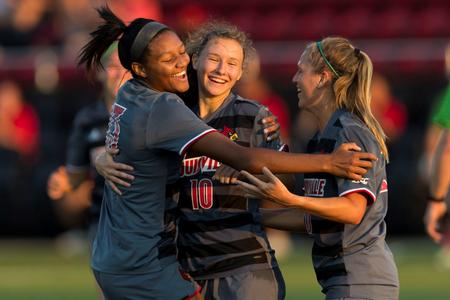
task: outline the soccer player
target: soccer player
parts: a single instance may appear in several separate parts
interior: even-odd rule
[[[94,159],[101,152],[105,151],[104,143],[110,110],[120,85],[129,79],[129,73],[120,65],[116,42],[103,54],[102,64],[105,68],[97,73],[97,77],[102,85],[102,98],[82,108],[77,114],[68,141],[66,165],[60,167],[50,175],[47,189],[50,199],[66,202],[62,206],[74,207],[78,205],[73,202],[79,202],[78,206],[89,205],[89,240],[93,242],[97,228],[100,212],[101,202],[103,197],[104,179],[96,171],[94,167]]]
[[[236,187],[212,179],[220,163],[208,157],[188,152],[184,158],[180,181],[178,237],[177,241],[179,262],[202,287],[202,295],[207,299],[285,299],[285,285],[274,254],[260,222],[259,203],[256,199],[246,199]],[[246,60],[252,48],[249,38],[234,26],[223,23],[211,22],[204,25],[190,34],[186,43],[187,51],[191,56],[193,69],[191,89],[197,88],[198,94],[194,110],[198,116],[229,139],[240,145],[248,147],[261,147],[282,150],[283,146],[279,138],[268,142],[264,135],[263,118],[270,115],[269,111],[263,106],[252,100],[244,99],[233,93],[232,89],[245,71]]]
[[[445,201],[450,185],[450,44],[448,44],[445,53],[445,63],[447,75],[449,82],[437,109],[432,118],[432,124],[430,132],[437,135],[437,146],[432,155],[431,169],[430,176],[428,202],[424,218],[425,228],[427,233],[436,243],[443,243],[443,233],[450,228],[444,228],[446,225],[443,219],[448,210],[447,204]],[[445,252],[450,253],[450,241],[447,241],[443,244]]]
[[[112,108],[107,133],[106,148],[121,149],[116,158],[118,162],[132,165],[135,178],[132,186],[124,188],[121,195],[114,193],[109,184],[105,188],[97,234],[94,242],[91,267],[107,299],[180,299],[186,297],[202,298],[194,282],[179,272],[179,265],[174,256],[159,257],[160,243],[164,234],[164,217],[166,186],[178,176],[182,157],[188,151],[197,152],[227,164],[239,170],[243,169],[260,173],[264,164],[281,173],[321,171],[327,170],[340,176],[347,175],[359,179],[372,164],[369,160],[374,156],[368,153],[351,153],[339,151],[331,155],[297,155],[261,149],[250,149],[238,145],[208,126],[191,111],[175,93],[185,93],[189,87],[186,72],[189,61],[184,45],[176,33],[163,24],[151,20],[139,18],[126,25],[106,7],[98,10],[104,21],[91,35],[91,39],[82,50],[79,63],[85,63],[88,71],[100,65],[100,58],[105,50],[118,39],[119,58],[122,66],[131,72],[133,78],[125,83],[119,91]],[[349,160],[356,162],[356,166],[349,164]],[[357,147],[349,145],[346,149]]]
[[[445,201],[450,185],[450,85],[449,83],[441,103],[432,121],[434,125],[439,128],[437,147],[433,155],[433,160],[431,166],[428,201],[424,220],[427,233],[433,240],[438,243],[442,242],[443,232],[449,228],[439,228],[438,224],[447,212],[448,208]],[[450,46],[448,51],[450,54]],[[446,245],[447,249],[450,247]]]
[[[263,182],[247,172],[242,172],[250,182],[237,181],[249,196],[265,198],[305,212],[305,226],[307,231],[314,239],[312,254],[313,263],[317,278],[327,299],[370,299],[379,300],[398,299],[398,290],[399,286],[397,270],[392,254],[385,241],[386,227],[384,219],[387,209],[387,195],[388,187],[385,168],[388,158],[384,134],[380,126],[370,111],[370,85],[373,67],[370,58],[363,52],[351,45],[348,40],[338,37],[332,37],[308,45],[300,58],[297,71],[293,79],[298,91],[299,106],[313,113],[318,120],[319,132],[313,137],[308,146],[308,153],[329,153],[344,142],[354,141],[366,151],[376,153],[378,158],[371,170],[361,180],[351,180],[322,173],[305,174],[304,186],[305,196],[291,194],[285,187],[268,169],[263,169],[267,179]]]

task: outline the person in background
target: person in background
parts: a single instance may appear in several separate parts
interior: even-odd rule
[[[47,184],[47,193],[50,198],[55,201],[56,212],[63,225],[68,228],[85,223],[87,210],[88,237],[91,248],[95,237],[99,220],[104,187],[104,179],[96,171],[94,167],[94,159],[100,152],[105,151],[104,142],[110,111],[120,85],[130,78],[130,74],[120,65],[117,49],[117,43],[115,43],[102,55],[102,69],[98,70],[96,77],[101,84],[101,97],[97,100],[81,109],[75,117],[68,141],[65,165],[61,166],[50,175]],[[104,297],[99,289],[100,298]]]
[[[0,147],[16,152],[24,162],[32,164],[37,157],[39,148],[39,120],[37,114],[32,106],[25,101],[22,91],[17,83],[11,80],[5,80],[0,82]]]
[[[446,266],[450,266],[450,219],[448,215],[448,200],[450,184],[450,82],[444,93],[432,118],[429,134],[433,136],[433,139],[436,139],[435,146],[429,155],[430,159],[429,168],[429,189],[427,205],[424,217],[425,228],[427,233],[433,241],[442,245],[442,257]],[[446,54],[445,58],[447,75],[450,81],[450,44],[446,50]]]
[[[25,100],[22,89],[17,82],[10,79],[0,80],[0,194],[0,200],[2,207],[0,211],[0,224],[4,229],[11,228],[11,224],[23,224],[22,219],[18,218],[16,214],[11,214],[11,212],[25,212],[30,206],[30,183],[33,182],[33,173],[38,161],[40,149],[40,121],[34,107]]]
[[[65,224],[69,226],[84,216],[85,209],[89,208],[89,239],[92,244],[96,232],[100,214],[100,209],[103,196],[104,180],[96,171],[94,167],[94,159],[100,152],[104,151],[104,139],[109,118],[109,114],[117,92],[122,83],[129,79],[130,75],[120,64],[117,49],[117,43],[115,43],[103,54],[102,61],[103,68],[96,73],[97,80],[101,83],[101,98],[81,109],[76,115],[68,141],[65,165],[60,167],[49,176],[47,190],[49,197],[57,202],[58,213]]]
[[[402,135],[406,128],[407,124],[407,111],[405,105],[393,96],[390,87],[389,83],[385,77],[379,73],[375,73],[373,76],[371,88],[372,98],[371,105],[371,109],[375,117],[380,123],[388,138],[388,144],[393,143]]]

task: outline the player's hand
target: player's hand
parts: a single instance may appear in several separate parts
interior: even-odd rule
[[[439,231],[439,222],[445,214],[447,210],[447,206],[445,202],[428,201],[426,211],[424,217],[424,223],[427,234],[431,237],[434,242],[439,243],[442,241],[442,235]]]
[[[132,172],[134,167],[121,163],[116,163],[113,158],[113,154],[118,152],[117,148],[116,150],[109,150],[98,155],[95,161],[95,167],[98,173],[105,178],[105,182],[111,187],[113,191],[120,195],[123,193],[120,190],[116,185],[116,184],[127,187],[131,185],[128,181],[134,180],[134,176],[130,174],[126,173],[126,171]]]
[[[235,183],[240,173],[236,170],[231,167],[224,164],[222,164],[216,171],[212,179],[220,181],[223,184],[231,184]]]
[[[63,198],[65,194],[72,190],[67,172],[65,166],[61,166],[51,174],[47,182],[47,193],[51,200],[59,200]]]
[[[267,142],[274,140],[279,138],[280,134],[280,124],[278,123],[278,119],[275,115],[271,115],[266,117],[261,120],[264,130],[264,137]]]
[[[241,176],[249,181],[247,182],[236,179],[236,183],[243,189],[245,197],[254,198],[265,199],[273,201],[283,205],[292,205],[289,201],[291,193],[289,191],[281,181],[267,168],[263,167],[262,171],[264,175],[260,176],[263,180],[259,179],[255,176],[245,171],[240,172]]]
[[[329,157],[330,161],[328,164],[331,167],[326,169],[332,174],[341,177],[346,177],[355,180],[362,180],[362,175],[366,174],[367,170],[373,167],[372,161],[377,161],[377,156],[371,153],[361,152],[361,148],[354,143],[345,143],[333,151]]]

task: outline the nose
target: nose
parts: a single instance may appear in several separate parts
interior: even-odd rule
[[[177,62],[177,66],[178,68],[182,68],[186,67],[189,63],[190,61],[190,57],[186,53],[182,55],[181,54]]]
[[[216,72],[219,74],[224,74],[225,72],[225,63],[221,61],[221,62],[218,63],[216,68]]]
[[[292,80],[293,83],[296,84],[298,80],[298,75],[297,77],[298,73],[299,72],[296,72],[293,77]]]

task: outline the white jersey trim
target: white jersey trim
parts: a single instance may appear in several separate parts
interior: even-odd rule
[[[355,188],[357,189],[353,189],[345,191],[338,195],[341,197],[354,192],[364,192],[368,193],[371,197],[373,201],[372,203],[374,203],[376,201],[376,197],[375,194],[368,189],[366,188]]]
[[[218,130],[214,129],[209,129],[202,132],[196,136],[191,139],[183,145],[179,151],[179,155],[182,156],[183,156],[185,152],[189,146],[207,134],[212,132],[216,132]]]

